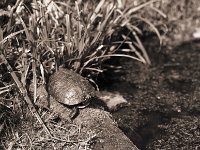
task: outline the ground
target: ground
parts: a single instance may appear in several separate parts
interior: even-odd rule
[[[200,76],[200,70],[199,66],[200,62],[200,44],[196,41],[189,41],[170,50],[166,49],[154,53],[154,57],[152,66],[148,67],[130,61],[128,62],[123,61],[124,67],[126,72],[122,77],[122,81],[114,81],[111,88],[121,90],[132,105],[130,107],[124,108],[113,114],[120,127],[136,144],[139,148],[144,149],[194,149],[199,146],[199,133],[200,135],[199,126],[200,117],[198,116],[200,104],[199,102],[200,90],[200,84],[199,80]]]

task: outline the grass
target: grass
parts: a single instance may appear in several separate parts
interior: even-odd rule
[[[95,74],[95,76],[104,71],[102,64],[113,57],[124,57],[139,61],[150,66],[151,61],[140,39],[143,30],[139,28],[140,24],[147,24],[157,35],[161,42],[162,42],[158,29],[154,26],[148,18],[143,17],[141,12],[149,7],[154,11],[165,17],[164,13],[154,7],[154,3],[159,2],[159,0],[153,0],[135,5],[132,1],[120,0],[114,2],[110,0],[90,1],[86,0],[80,1],[54,1],[46,0],[42,2],[33,0],[31,7],[25,5],[27,0],[18,0],[16,4],[12,8],[5,16],[9,17],[9,21],[0,27],[0,43],[1,53],[5,60],[1,59],[1,69],[2,75],[1,79],[2,86],[0,93],[3,99],[0,104],[3,110],[7,108],[12,112],[16,112],[17,108],[20,110],[21,122],[23,122],[28,129],[29,123],[23,119],[32,116],[27,109],[25,115],[22,106],[24,106],[19,95],[10,94],[11,92],[17,93],[16,88],[9,88],[14,86],[12,81],[3,81],[3,74],[8,70],[13,73],[15,82],[19,80],[17,87],[22,95],[29,93],[24,93],[29,85],[33,82],[33,101],[35,102],[37,98],[37,87],[42,84],[46,84],[47,79],[46,75],[61,66],[71,69],[80,74]],[[4,119],[0,116],[1,121],[0,132],[4,132],[5,136],[1,139],[11,138],[7,141],[2,139],[1,143],[4,148],[11,149],[15,147],[26,149],[26,146],[31,147],[37,146],[38,143],[48,144],[56,140],[60,145],[50,145],[55,148],[67,143],[67,146],[72,145],[79,145],[83,142],[87,148],[88,143],[96,135],[91,135],[83,141],[78,140],[78,132],[79,127],[73,124],[73,132],[77,139],[74,141],[68,136],[63,141],[61,138],[51,139],[47,136],[43,137],[40,132],[41,125],[36,125],[37,127],[31,127],[29,132],[17,129]],[[61,133],[71,131],[71,129],[63,127],[64,123],[60,126],[52,123],[48,118],[48,126],[52,132],[56,132],[50,126],[55,126],[56,130]],[[11,103],[7,103],[6,95],[9,94],[11,96]],[[11,134],[7,135],[9,129],[12,130]],[[20,126],[22,123],[16,123]],[[68,132],[64,135],[70,135]],[[8,60],[9,63],[4,63]],[[33,119],[34,123],[37,120]],[[127,45],[125,48],[123,45]]]

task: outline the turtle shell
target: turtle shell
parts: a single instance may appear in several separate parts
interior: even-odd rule
[[[61,103],[71,106],[85,103],[91,99],[92,96],[93,98],[95,94],[95,90],[94,87],[89,83],[90,82],[80,75],[70,70],[62,68],[51,76],[49,80],[49,94],[55,99]]]

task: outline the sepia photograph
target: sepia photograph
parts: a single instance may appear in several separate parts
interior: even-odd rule
[[[0,0],[0,150],[200,150],[200,0],[75,0]]]

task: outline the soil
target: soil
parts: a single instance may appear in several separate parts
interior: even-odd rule
[[[177,40],[179,44],[173,44],[159,48],[159,44],[155,37],[156,36],[150,36],[144,41],[150,56],[152,63],[149,67],[133,60],[121,59],[120,62],[123,68],[123,73],[114,75],[112,74],[112,78],[104,82],[108,90],[119,90],[131,104],[131,106],[122,109],[114,113],[113,116],[119,125],[119,126],[130,139],[136,144],[138,148],[147,150],[158,149],[196,149],[200,148],[200,115],[199,117],[200,108],[200,40],[191,40],[183,42],[182,43]],[[114,80],[113,76],[117,76]],[[107,76],[111,77],[109,73]]]

